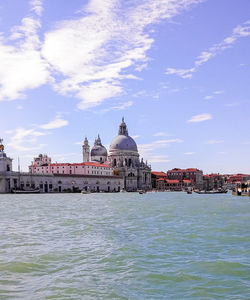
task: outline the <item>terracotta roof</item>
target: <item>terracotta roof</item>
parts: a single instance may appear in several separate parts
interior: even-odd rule
[[[168,172],[177,172],[175,173],[184,172],[194,172],[199,171],[200,172],[202,171],[196,168],[190,168],[184,169],[180,169],[174,168],[176,169],[168,170]]]
[[[179,183],[179,180],[166,180],[167,183]]]
[[[191,183],[193,181],[191,180],[184,179],[183,182],[186,183]]]
[[[166,173],[162,172],[150,172],[153,174],[157,176],[162,176],[166,177],[168,175]]]

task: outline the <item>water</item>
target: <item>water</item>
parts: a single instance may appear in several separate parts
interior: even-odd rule
[[[104,194],[0,195],[0,299],[147,299],[250,299],[250,197],[237,197],[229,195],[190,195],[178,193],[149,193],[145,195],[134,193]]]

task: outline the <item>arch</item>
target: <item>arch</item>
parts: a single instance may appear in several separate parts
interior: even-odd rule
[[[130,157],[128,161],[128,166],[130,167],[132,164],[132,159]]]

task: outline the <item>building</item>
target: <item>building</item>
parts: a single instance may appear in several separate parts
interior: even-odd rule
[[[148,190],[152,189],[151,180],[151,168],[147,163],[144,163],[143,158],[139,161],[139,155],[138,151],[137,146],[133,138],[129,136],[126,124],[123,118],[121,123],[119,127],[118,134],[112,141],[110,145],[108,159],[110,166],[114,168],[117,173],[124,178],[124,186],[125,190],[130,191],[135,191],[139,189]]]
[[[0,139],[0,193],[10,192],[14,189],[20,189],[25,190],[38,189],[42,192],[75,192],[83,190],[97,192],[101,191],[110,192],[118,192],[122,190],[135,191],[139,189],[151,190],[151,169],[149,165],[142,160],[144,159],[139,160],[139,155],[136,143],[128,134],[127,127],[123,119],[119,129],[118,136],[115,137],[111,143],[108,155],[107,149],[103,146],[99,134],[91,150],[87,138],[83,141],[82,152],[83,161],[79,163],[52,163],[51,159],[48,155],[39,154],[33,161],[29,168],[29,172],[16,172],[12,171],[12,159],[8,157],[4,151],[4,147]]]
[[[185,169],[175,168],[171,170],[168,170],[167,173],[167,179],[173,180],[177,180],[181,181],[185,180],[189,180],[191,181],[191,185],[196,188],[201,189],[203,188],[203,171],[196,168],[191,168]]]
[[[160,190],[165,189],[164,180],[168,179],[167,178],[167,174],[164,172],[158,172],[152,171],[151,174],[152,189],[155,189]]]
[[[219,174],[208,174],[203,176],[203,190],[207,190],[207,191],[211,190],[215,190],[222,189],[225,187],[225,180],[223,175]]]

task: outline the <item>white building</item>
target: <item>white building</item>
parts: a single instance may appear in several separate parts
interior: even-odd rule
[[[77,163],[52,163],[51,158],[46,155],[41,154],[33,160],[32,164],[29,168],[29,173],[12,172],[12,159],[7,157],[4,151],[4,146],[0,140],[0,192],[9,192],[13,189],[38,189],[42,192],[52,192],[75,191],[85,190],[96,191],[119,191],[123,189],[130,191],[137,191],[138,189],[151,190],[151,169],[148,164],[139,159],[139,155],[136,143],[129,134],[123,118],[120,124],[118,134],[111,142],[108,155],[107,149],[103,146],[99,134],[91,150],[86,137],[82,147],[83,162]]]

